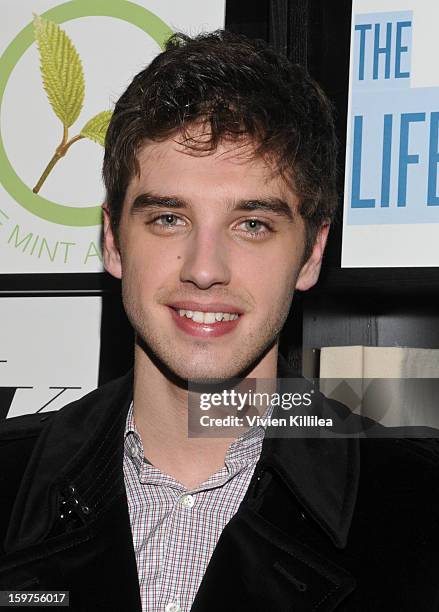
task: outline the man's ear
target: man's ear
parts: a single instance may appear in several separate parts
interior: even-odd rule
[[[103,256],[105,269],[113,276],[119,279],[122,277],[122,269],[120,253],[117,244],[112,227],[108,208],[104,203],[103,207]]]
[[[296,289],[304,291],[309,289],[315,285],[319,277],[323,256],[328,236],[330,226],[330,222],[326,222],[321,225],[318,231],[311,253],[309,257],[302,267],[296,282]]]

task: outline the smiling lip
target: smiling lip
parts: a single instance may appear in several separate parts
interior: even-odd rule
[[[179,302],[168,307],[174,322],[180,330],[191,336],[201,338],[211,338],[218,337],[231,332],[236,328],[240,321],[242,314],[236,319],[227,321],[224,320],[213,323],[198,323],[185,316],[180,316],[178,310],[189,310],[207,312],[242,313],[243,312],[229,305],[214,303],[216,304],[203,305],[192,302]]]

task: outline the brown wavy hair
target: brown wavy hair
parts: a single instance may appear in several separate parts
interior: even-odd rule
[[[196,141],[190,139],[185,143],[196,151],[213,152],[221,140],[249,137],[255,145],[255,154],[269,158],[276,170],[286,179],[299,198],[301,216],[305,219],[306,231],[305,258],[310,254],[318,230],[322,223],[333,219],[337,205],[336,182],[336,141],[331,104],[321,89],[302,67],[277,54],[262,41],[253,41],[239,35],[220,30],[192,38],[180,33],[174,34],[166,43],[165,50],[137,75],[117,102],[106,136],[103,175],[106,191],[106,202],[110,213],[111,223],[116,236],[126,191],[131,178],[139,171],[137,154],[145,140],[162,141],[178,133],[188,134],[188,129],[199,121],[206,125],[208,136]]]

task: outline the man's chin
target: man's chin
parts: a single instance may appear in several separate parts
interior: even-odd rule
[[[254,369],[263,357],[266,352],[253,354],[248,354],[232,355],[228,358],[223,355],[220,357],[208,359],[206,355],[202,356],[192,356],[192,359],[187,356],[178,360],[164,360],[167,366],[172,373],[180,379],[186,381],[190,384],[205,385],[212,385],[247,377]]]
[[[184,367],[172,367],[172,364],[168,364],[175,375],[191,384],[203,385],[206,384],[216,384],[240,377],[242,377],[245,370],[245,365],[241,366],[234,365],[236,366],[227,365],[223,366],[219,365],[215,365],[211,367],[205,367],[187,365]]]

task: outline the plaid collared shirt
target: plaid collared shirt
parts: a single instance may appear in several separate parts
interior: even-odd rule
[[[163,473],[145,459],[142,442],[133,418],[133,405],[130,406],[126,423],[124,453],[124,477],[137,566],[143,612],[189,612],[212,554],[223,529],[236,512],[247,490],[261,451],[265,428],[261,425],[249,429],[231,444],[226,454],[224,467],[194,489],[187,489],[172,477]]]

